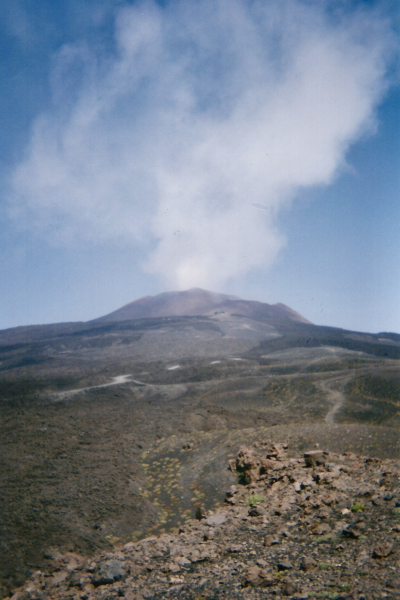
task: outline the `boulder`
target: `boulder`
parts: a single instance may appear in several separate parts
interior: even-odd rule
[[[109,560],[109,561],[102,563],[95,572],[92,577],[92,582],[96,587],[102,585],[110,584],[123,579],[126,577],[126,571],[124,563],[120,561],[116,560]]]
[[[261,580],[260,575],[262,569],[256,566],[251,566],[247,571],[244,582],[245,586],[257,586],[261,584]]]
[[[373,555],[372,553],[373,558],[377,558],[379,559],[388,557],[392,552],[393,550],[393,543],[389,540],[384,540],[376,545],[373,550]]]
[[[291,562],[287,559],[282,559],[281,561],[277,563],[277,567],[278,571],[285,571],[293,569],[293,566]]]
[[[248,511],[248,515],[251,517],[259,517],[264,515],[265,513],[265,509],[262,507],[258,505],[253,505],[255,506],[250,507]]]
[[[212,526],[212,527],[221,525],[226,522],[227,517],[226,513],[221,512],[223,513],[216,513],[212,515],[206,519],[205,524],[208,526]]]
[[[199,506],[196,509],[195,516],[197,520],[201,520],[206,518],[206,512],[204,508],[205,507]]]
[[[303,557],[301,561],[300,568],[303,571],[309,571],[315,569],[318,565],[317,561],[316,561],[311,557]]]
[[[304,458],[306,467],[310,468],[321,465],[324,465],[326,461],[326,456],[324,452],[320,450],[316,450],[314,451],[309,451],[305,453],[304,454]]]
[[[296,587],[294,583],[290,581],[288,581],[284,583],[282,587],[282,594],[285,596],[293,596],[293,594],[297,591]]]

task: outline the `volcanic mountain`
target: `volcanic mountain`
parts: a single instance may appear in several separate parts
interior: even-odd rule
[[[106,321],[122,321],[143,318],[148,318],[178,316],[211,316],[217,313],[224,313],[242,316],[255,319],[259,318],[286,319],[302,323],[311,323],[298,313],[281,303],[272,305],[256,301],[243,300],[235,296],[216,293],[197,288],[193,288],[186,291],[177,291],[164,293],[154,296],[146,296],[138,299],[107,315],[97,320]]]

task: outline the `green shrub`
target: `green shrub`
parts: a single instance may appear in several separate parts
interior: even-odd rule
[[[363,511],[365,510],[365,506],[359,502],[357,500],[351,507],[350,511],[355,512]]]
[[[329,563],[323,562],[318,565],[318,568],[322,570],[327,570],[332,569],[335,567]]]
[[[246,505],[249,506],[253,506],[258,503],[262,502],[265,500],[264,496],[256,494],[255,494],[251,496],[246,500]]]

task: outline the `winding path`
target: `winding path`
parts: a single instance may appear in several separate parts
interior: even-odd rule
[[[147,384],[131,379],[128,379],[132,376],[129,374],[125,375],[120,375],[112,378],[112,381],[108,383],[65,391],[56,393],[54,395],[58,400],[62,400],[82,392],[90,390],[102,388],[129,383],[139,386],[146,386]]]
[[[344,403],[345,398],[341,390],[342,390],[344,386],[352,377],[348,377],[340,378],[336,377],[331,379],[325,380],[318,383],[319,387],[327,394],[327,399],[332,405],[325,417],[325,422],[329,425],[333,425],[335,422],[335,417],[342,407]],[[333,385],[337,384],[339,381],[341,385],[339,389],[333,389]]]

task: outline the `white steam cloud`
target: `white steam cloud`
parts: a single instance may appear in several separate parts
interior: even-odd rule
[[[329,184],[344,161],[348,146],[374,125],[373,112],[385,89],[386,65],[391,42],[384,19],[362,11],[333,15],[323,1],[314,3],[296,0],[172,0],[164,8],[148,0],[118,10],[115,27],[115,49],[112,56],[99,56],[85,44],[64,46],[56,56],[52,76],[53,108],[36,119],[24,160],[13,171],[11,185],[12,215],[29,226],[70,244],[82,237],[97,240],[115,239],[149,248],[144,268],[162,278],[168,287],[182,289],[194,286],[221,288],[227,280],[272,263],[285,240],[276,228],[277,213],[302,187]]]

